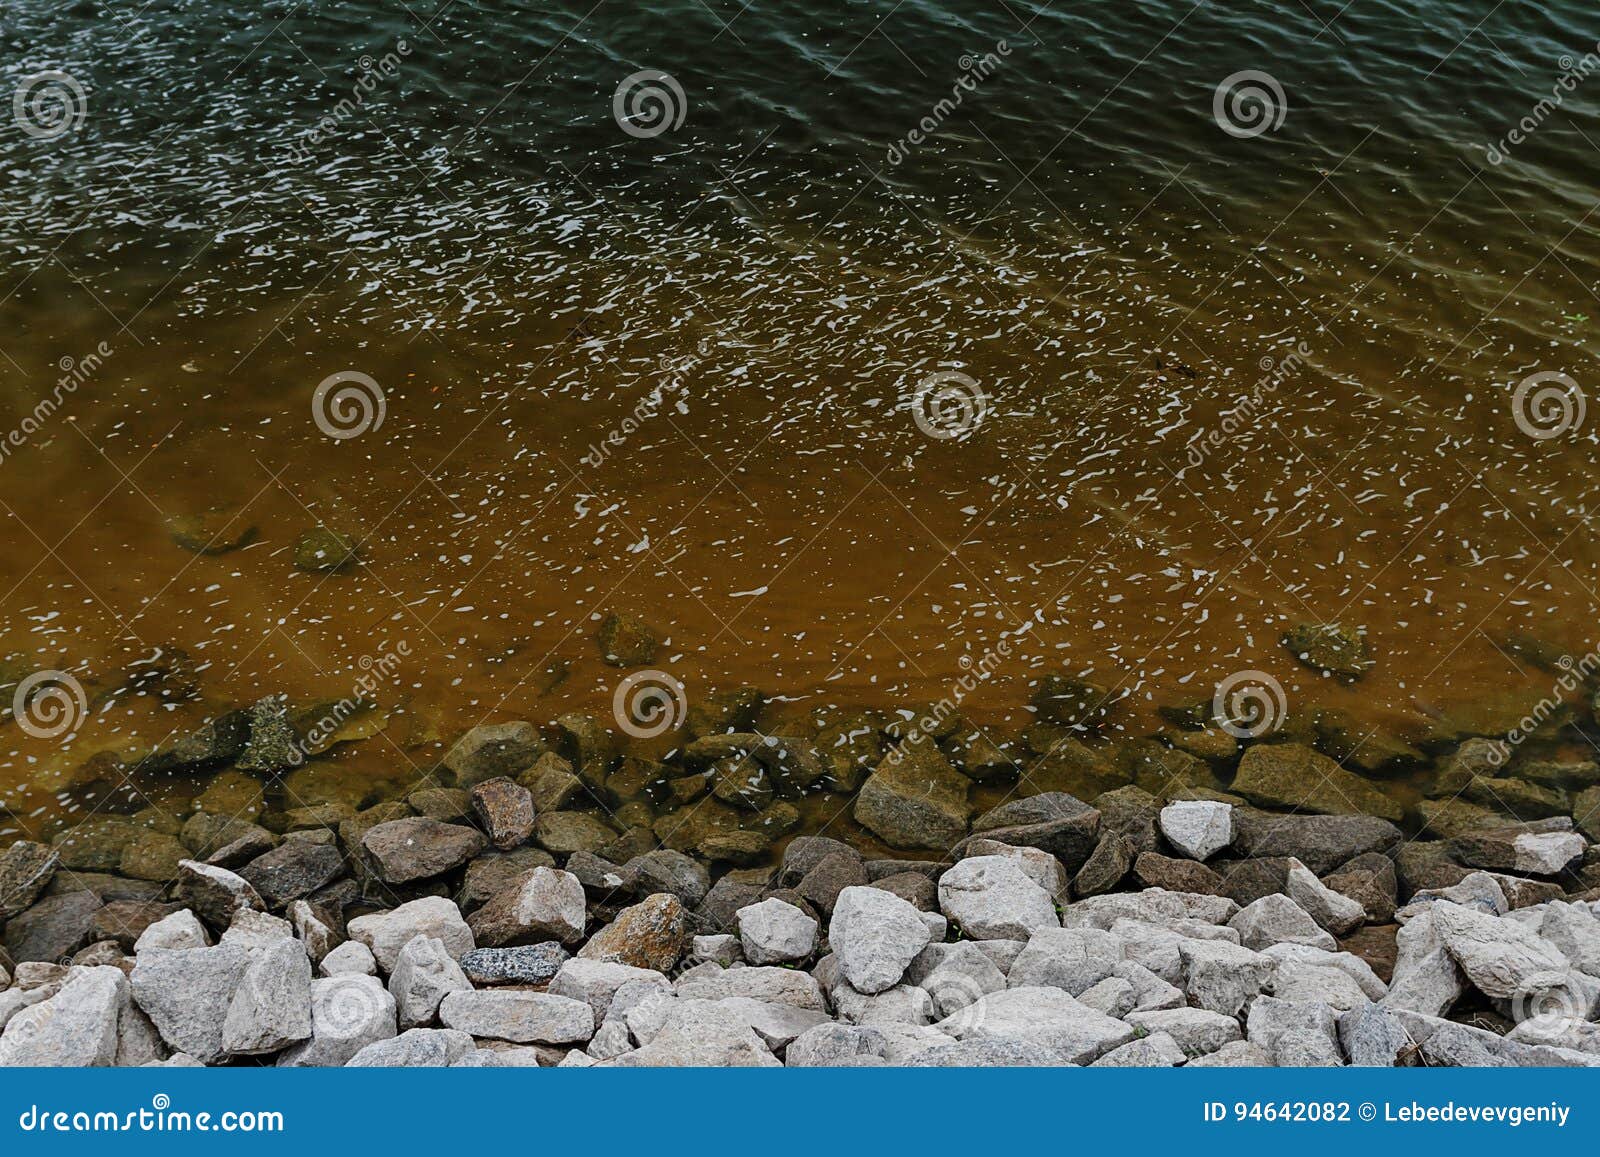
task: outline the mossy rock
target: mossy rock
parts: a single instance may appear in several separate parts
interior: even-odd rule
[[[222,555],[249,545],[258,538],[258,527],[243,516],[237,507],[213,507],[194,513],[172,515],[166,521],[166,528],[174,543],[190,553],[209,556]]]
[[[293,565],[299,570],[310,573],[330,574],[350,569],[362,560],[362,550],[356,539],[319,525],[302,533],[295,542],[293,553]]]
[[[1374,660],[1363,628],[1350,628],[1338,623],[1304,623],[1293,626],[1282,638],[1283,645],[1306,667],[1349,681],[1358,679],[1373,667]]]
[[[660,646],[660,639],[652,628],[637,616],[613,612],[603,619],[596,633],[596,640],[603,661],[612,666],[621,667],[638,667],[647,665],[654,661]]]
[[[1120,690],[1113,690],[1096,683],[1069,675],[1051,674],[1043,678],[1029,700],[1040,722],[1083,731],[1098,731],[1127,692]]]

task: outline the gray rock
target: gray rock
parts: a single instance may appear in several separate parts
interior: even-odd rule
[[[1148,1037],[1130,1042],[1112,1050],[1092,1063],[1091,1067],[1171,1067],[1185,1063],[1187,1057],[1175,1040],[1168,1033],[1154,1033]]]
[[[1271,994],[1281,999],[1303,1003],[1322,1002],[1341,1012],[1370,1004],[1370,999],[1356,980],[1339,968],[1290,960],[1278,961],[1271,982]]]
[[[1556,876],[1582,857],[1589,846],[1583,836],[1573,831],[1529,831],[1526,824],[1459,835],[1449,841],[1451,855],[1460,863],[1471,867],[1521,874]]]
[[[801,1034],[822,1024],[833,1023],[825,1012],[797,1008],[791,1004],[765,1002],[746,997],[731,997],[717,1003],[738,1013],[770,1050],[782,1050]]]
[[[1229,926],[1238,931],[1242,946],[1257,950],[1281,943],[1302,943],[1332,951],[1337,948],[1337,942],[1329,933],[1320,928],[1306,911],[1286,895],[1276,894],[1265,896],[1242,909],[1229,922]]]
[[[134,945],[135,954],[151,949],[180,949],[205,947],[210,943],[207,933],[194,913],[187,908],[183,908],[149,924],[139,936]]]
[[[730,966],[742,958],[742,945],[739,937],[730,934],[697,935],[692,939],[691,960],[695,963],[712,962],[724,967]]]
[[[303,943],[313,966],[319,965],[328,954],[344,940],[343,935],[328,922],[334,919],[305,900],[301,899],[290,902],[287,911],[294,933]]]
[[[1392,1067],[1403,1063],[1402,1055],[1411,1049],[1413,1041],[1397,1015],[1380,1005],[1368,1003],[1355,1007],[1339,1016],[1337,1026],[1339,1039],[1351,1065],[1366,1067]]]
[[[471,991],[472,986],[463,970],[438,938],[417,935],[402,948],[392,971],[388,988],[396,1003],[397,1024],[402,1032],[431,1024],[437,1015],[441,1003],[450,992]]]
[[[340,876],[343,871],[343,858],[336,847],[317,844],[305,839],[287,839],[276,848],[252,860],[239,870],[239,875],[251,885],[270,908],[277,909],[310,895]]]
[[[460,1029],[473,1035],[522,1043],[561,1044],[588,1041],[595,1031],[595,1018],[590,1005],[584,1001],[553,994],[511,990],[455,991],[445,996],[439,1010],[440,1021],[447,1027]]]
[[[130,996],[127,979],[119,968],[103,966],[75,970],[52,997],[15,1012],[10,1018],[0,1039],[0,1066],[43,1066],[60,1067],[110,1066],[116,1063],[119,1043],[119,1022]]]
[[[1121,941],[1110,932],[1092,928],[1063,929],[1046,927],[1034,932],[1008,973],[1008,985],[1014,988],[1047,986],[1062,989],[1074,997],[1110,976],[1123,958]]]
[[[1262,995],[1252,1003],[1246,1022],[1247,1038],[1276,1058],[1276,1048],[1281,1037],[1291,1031],[1307,1031],[1320,1034],[1337,1057],[1337,1011],[1322,1002],[1296,1002]]]
[[[1232,805],[1220,802],[1195,800],[1170,803],[1159,812],[1159,823],[1163,834],[1169,843],[1182,854],[1198,861],[1203,861],[1230,845],[1233,839]]]
[[[939,1019],[951,1017],[990,993],[1007,988],[1007,978],[987,955],[970,942],[959,942],[951,945],[930,944],[914,962],[906,978],[928,994],[932,1003],[932,1015]],[[924,970],[915,967],[937,949],[941,949],[930,967]]]
[[[978,837],[1018,846],[1036,847],[1056,857],[1067,872],[1074,873],[1080,869],[1097,844],[1101,822],[1101,812],[1066,792],[1047,792],[1003,804],[980,816],[972,825]]]
[[[907,1067],[926,1068],[1056,1067],[1071,1064],[1059,1052],[1029,1041],[998,1037],[977,1037],[919,1051],[905,1062]]]
[[[375,1042],[364,1047],[345,1063],[345,1067],[449,1067],[475,1051],[475,1044],[470,1034],[452,1029],[411,1028],[392,1038]]]
[[[743,956],[750,963],[756,965],[779,964],[807,960],[816,949],[818,922],[794,906],[774,897],[739,910],[736,917]]]
[[[1365,923],[1366,911],[1362,904],[1327,887],[1307,868],[1297,860],[1291,859],[1286,876],[1286,894],[1321,927],[1336,936],[1343,935]]]
[[[677,896],[686,907],[695,908],[705,901],[710,890],[709,874],[704,866],[686,854],[669,849],[660,849],[632,857],[622,868],[624,886],[637,894],[668,892]]]
[[[347,940],[330,951],[319,964],[318,969],[323,976],[352,975],[376,976],[378,969],[377,962],[370,948],[358,940]]]
[[[229,1005],[223,1025],[222,1050],[230,1056],[259,1055],[275,1052],[311,1036],[311,966],[302,946],[297,940],[280,940],[256,950]]]
[[[1125,960],[1114,969],[1112,979],[1120,979],[1131,985],[1135,1001],[1133,1011],[1152,1011],[1185,1007],[1185,997],[1183,991],[1135,961]],[[1126,1014],[1120,1014],[1119,1019],[1125,1018]]]
[[[383,882],[394,885],[435,877],[460,867],[485,849],[486,843],[482,835],[474,829],[419,816],[413,816],[380,823],[369,829],[361,838],[362,854],[371,871]]]
[[[985,995],[974,1004],[933,1026],[962,1040],[1009,1038],[1056,1052],[1072,1064],[1086,1064],[1136,1036],[1132,1027],[1083,1005],[1061,989],[1050,987],[1019,987]]]
[[[0,852],[0,925],[16,916],[31,905],[51,882],[59,862],[58,852],[45,845],[26,840],[18,840]]]
[[[1276,966],[1273,960],[1247,948],[1223,941],[1190,939],[1184,938],[1178,945],[1184,989],[1192,1006],[1237,1017],[1258,994],[1274,973]]]
[[[1288,815],[1248,808],[1235,808],[1233,815],[1235,834],[1233,848],[1237,854],[1248,857],[1296,857],[1315,873],[1327,873],[1359,855],[1371,852],[1387,852],[1400,846],[1405,837],[1395,824],[1371,815]]]
[[[609,1063],[624,1067],[684,1066],[699,1067],[777,1067],[779,1062],[740,1012],[720,1001],[690,998],[673,1001],[661,1028],[646,1045]]]
[[[547,941],[539,944],[502,948],[483,948],[468,952],[460,958],[460,967],[471,984],[486,986],[506,984],[533,985],[547,985],[571,956],[566,949],[556,941]]]
[[[1455,959],[1446,949],[1431,906],[1401,926],[1396,936],[1396,959],[1388,993],[1383,999],[1384,1005],[1397,1010],[1403,1009],[1435,1017],[1440,1016],[1452,1006],[1464,990],[1465,978]]]
[[[582,938],[586,922],[585,896],[582,885],[575,875],[558,869],[540,867],[527,872],[519,883],[497,895],[472,915],[469,923],[478,943],[488,947],[504,947],[535,943],[552,939],[572,944]]]
[[[870,887],[850,887],[840,892],[829,927],[829,942],[837,956],[842,974],[856,990],[868,994],[881,992],[899,983],[912,959],[930,942],[931,934],[918,911],[907,902],[890,893]],[[1023,881],[1042,893],[1024,876]],[[1011,870],[1020,876],[1020,870],[1011,865]]]
[[[1079,1002],[1109,1016],[1120,1019],[1137,1008],[1139,1002],[1132,982],[1119,977],[1109,976],[1078,995]]]
[[[555,867],[555,860],[546,850],[535,847],[523,847],[506,853],[486,853],[475,858],[468,864],[461,888],[456,898],[463,911],[468,912],[480,906],[497,894],[515,885],[526,872],[536,867]],[[597,899],[616,891],[621,881],[619,875],[608,883]],[[566,868],[579,876],[587,888],[589,884],[575,865],[579,859],[575,854]],[[609,870],[616,871],[613,865],[606,865]]]
[[[184,859],[179,864],[177,898],[209,925],[217,929],[227,929],[237,912],[244,909],[266,910],[267,905],[254,887],[240,875],[226,869]]]
[[[1280,1067],[1336,1067],[1343,1064],[1343,1059],[1336,1044],[1321,1032],[1313,1029],[1297,1028],[1283,1032],[1278,1038],[1270,1052],[1274,1064]]]
[[[1557,947],[1514,921],[1495,918],[1449,902],[1435,902],[1430,908],[1435,930],[1446,951],[1457,961],[1468,980],[1481,992],[1490,997],[1509,999],[1547,989],[1564,977],[1570,964]]]
[[[1136,853],[1135,845],[1116,831],[1102,831],[1095,848],[1073,879],[1073,894],[1082,897],[1102,895],[1116,888],[1131,869]]]
[[[380,969],[385,973],[391,973],[403,946],[417,935],[432,936],[442,940],[452,957],[457,958],[476,947],[472,932],[455,904],[444,897],[430,896],[408,902],[393,910],[366,915],[351,920],[347,927],[349,938],[367,945],[371,949]]]
[[[1291,962],[1339,970],[1352,979],[1368,1000],[1377,1001],[1387,995],[1388,987],[1377,975],[1367,961],[1351,952],[1332,952],[1306,945],[1284,944],[1262,949],[1262,954],[1282,963]]]
[[[937,1018],[931,994],[921,987],[902,983],[875,994],[863,994],[842,980],[829,991],[837,1018],[848,1024],[879,1027],[906,1026],[919,1027],[932,1024]]]
[[[235,914],[234,919],[221,938],[220,943],[231,944],[253,950],[270,947],[280,941],[293,941],[293,928],[288,922],[270,914],[252,909],[245,909]]]
[[[617,991],[629,980],[662,978],[662,973],[613,962],[573,958],[562,964],[548,988],[549,993],[583,1001],[590,1006],[596,1025],[604,1022]],[[821,1008],[821,997],[818,991],[816,1007]]]
[[[1238,1040],[1227,1044],[1210,1053],[1191,1058],[1184,1067],[1194,1068],[1226,1067],[1230,1068],[1249,1067],[1271,1067],[1274,1063],[1270,1055],[1256,1045],[1244,1040]]]
[[[179,949],[152,949],[139,954],[130,979],[133,998],[155,1025],[163,1040],[174,1050],[188,1054],[208,1065],[225,1058],[224,1029],[229,1008],[251,961],[251,951],[234,943],[205,948]]]
[[[803,1009],[826,1010],[822,991],[816,979],[806,973],[778,967],[747,966],[681,977],[674,986],[679,996],[686,999],[717,1000],[741,996],[763,1001],[790,1004]]]
[[[1068,927],[1096,927],[1109,930],[1118,919],[1126,918],[1159,925],[1170,925],[1176,922],[1228,923],[1240,910],[1239,904],[1224,896],[1171,892],[1161,889],[1151,889],[1143,892],[1111,894],[1086,898],[1072,904],[1063,916],[1062,925]]]
[[[41,899],[8,921],[5,926],[5,949],[14,962],[65,960],[90,940],[97,911],[103,906],[97,896],[89,892],[73,892]]]
[[[1038,929],[1060,927],[1052,895],[1026,873],[1016,859],[1005,856],[983,856],[962,860],[939,878],[939,900],[942,913],[965,934],[976,939],[1027,939]]]
[[[1198,1057],[1213,1052],[1243,1037],[1238,1021],[1233,1017],[1201,1009],[1185,1007],[1131,1012],[1125,1019],[1128,1024],[1144,1030],[1148,1034],[1167,1033],[1188,1057]]]
[[[861,1057],[884,1059],[888,1045],[882,1032],[874,1027],[845,1025],[829,1022],[819,1024],[805,1031],[790,1042],[785,1053],[785,1064],[789,1067],[829,1067]]]
[[[279,1067],[342,1067],[369,1045],[396,1036],[396,1008],[394,999],[376,977],[346,974],[312,981],[312,1034],[310,1039],[289,1048],[279,1055],[276,1062]]]

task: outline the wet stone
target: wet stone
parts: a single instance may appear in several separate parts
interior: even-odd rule
[[[294,543],[293,564],[299,570],[311,573],[329,574],[348,569],[360,561],[362,556],[359,544],[354,538],[321,525],[303,532]]]
[[[1347,627],[1341,624],[1305,623],[1294,626],[1282,638],[1283,645],[1305,666],[1347,680],[1357,680],[1373,666],[1373,659],[1364,629]]]
[[[660,640],[652,628],[641,619],[632,615],[612,612],[604,618],[596,634],[596,642],[604,662],[615,667],[640,667],[653,662],[660,647]]]
[[[473,810],[493,846],[504,851],[526,842],[533,833],[535,825],[535,809],[531,793],[508,778],[500,777],[480,783],[471,789],[471,797]]]

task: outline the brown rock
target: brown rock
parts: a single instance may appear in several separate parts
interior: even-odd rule
[[[678,897],[669,893],[657,893],[621,911],[612,922],[593,936],[576,955],[581,958],[610,961],[665,972],[673,968],[690,946],[692,934],[688,915]]]
[[[535,808],[532,793],[508,778],[498,777],[478,784],[471,789],[472,808],[491,844],[499,850],[506,851],[526,842],[532,834],[535,826]]]

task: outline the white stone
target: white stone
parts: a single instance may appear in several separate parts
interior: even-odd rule
[[[121,970],[111,965],[74,969],[59,991],[46,1000],[14,1013],[0,1038],[0,1066],[23,1066],[80,1067],[113,1065],[117,1060],[120,1016],[129,999],[128,980]]]
[[[938,893],[941,912],[968,937],[975,939],[1028,939],[1037,929],[1060,927],[1052,895],[1028,875],[1016,859],[1008,856],[980,856],[962,860],[944,873],[939,880]]]
[[[435,937],[419,936],[409,941],[401,951],[391,975],[388,987],[396,1002],[398,1027],[402,1032],[431,1024],[435,1020],[441,1003],[450,992],[471,991],[472,986],[456,960],[450,956],[442,941]]]
[[[255,950],[230,1005],[223,1025],[222,1049],[231,1056],[260,1055],[275,1052],[311,1036],[311,965],[301,942],[291,939],[273,941]]]
[[[1336,936],[1345,934],[1362,925],[1366,918],[1365,909],[1361,903],[1327,887],[1307,868],[1297,860],[1292,859],[1288,870],[1286,890],[1289,897],[1305,911],[1321,927]]]
[[[1169,843],[1182,854],[1198,861],[1203,861],[1230,845],[1234,837],[1232,805],[1216,801],[1178,801],[1167,805],[1159,812],[1159,823],[1163,834]]]
[[[929,943],[932,935],[915,907],[904,899],[886,890],[864,886],[854,886],[843,889],[836,900],[829,928],[829,942],[838,959],[839,968],[852,987],[865,994],[879,993],[899,983],[912,959]],[[1038,887],[1022,877],[1032,888]]]
[[[393,910],[362,916],[348,922],[348,933],[351,939],[365,943],[372,951],[380,970],[386,974],[391,972],[401,950],[414,936],[425,935],[440,939],[453,959],[459,960],[462,955],[476,947],[472,934],[455,903],[446,898],[430,896],[411,901]]]
[[[369,1044],[396,1036],[396,1002],[377,977],[346,974],[312,981],[312,1039],[292,1046],[279,1055],[276,1063],[281,1067],[342,1066]]]
[[[1181,939],[1178,946],[1183,982],[1189,1005],[1230,1016],[1238,1016],[1260,992],[1264,984],[1273,976],[1276,966],[1272,959],[1246,948],[1221,941]]]
[[[439,1019],[446,1027],[459,1029],[477,1037],[486,1037],[519,1043],[562,1044],[588,1041],[595,1031],[593,1011],[586,1002],[553,994],[507,989],[482,991],[454,991],[445,996],[439,1008]]]
[[[817,921],[795,906],[776,898],[770,898],[738,910],[735,916],[744,958],[752,965],[778,964],[806,960],[815,951],[819,926]]]
[[[170,914],[148,925],[136,940],[134,946],[134,955],[151,948],[173,949],[202,948],[210,944],[209,937],[200,921],[191,910],[184,908]]]
[[[1287,895],[1274,893],[1262,897],[1242,909],[1229,922],[1229,926],[1238,932],[1242,946],[1257,950],[1279,943],[1300,943],[1335,951],[1339,947],[1333,936],[1318,926],[1309,914]]]
[[[1008,985],[1013,988],[1044,986],[1060,988],[1074,997],[1110,976],[1123,958],[1122,942],[1112,933],[1093,928],[1065,928],[1047,927],[1035,931],[1013,964],[1008,976]]]
[[[1116,1047],[1136,1037],[1133,1026],[1107,1016],[1077,1001],[1062,989],[1051,987],[1020,987],[986,995],[972,1005],[933,1026],[959,1040],[1012,1039],[1052,1050],[1074,1064],[1087,1064]]]
[[[377,963],[370,948],[358,940],[347,940],[330,951],[321,961],[318,969],[324,977],[349,974],[374,976],[377,972]]]

